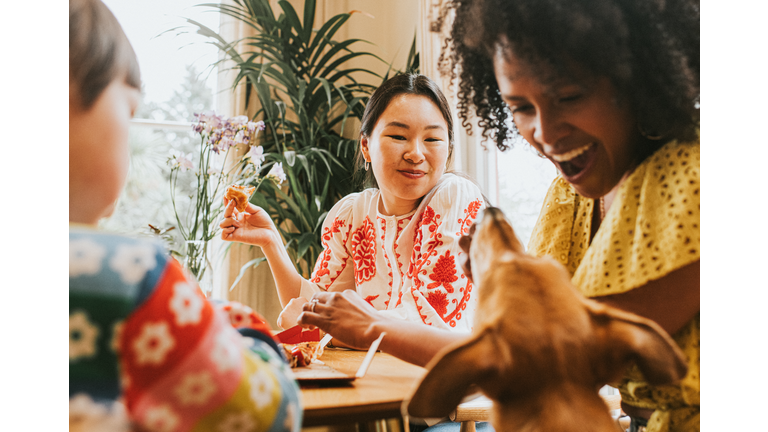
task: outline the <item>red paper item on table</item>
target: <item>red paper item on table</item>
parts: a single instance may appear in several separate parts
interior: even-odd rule
[[[297,325],[295,326],[276,334],[275,336],[281,343],[292,344],[297,344],[301,342],[315,342],[320,341],[320,331],[318,327],[312,330],[304,330],[301,326]]]

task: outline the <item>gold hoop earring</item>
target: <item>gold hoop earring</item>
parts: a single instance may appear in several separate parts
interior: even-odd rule
[[[650,140],[659,140],[663,138],[666,134],[651,133],[646,131],[640,123],[638,123],[638,129],[641,135],[646,138]]]

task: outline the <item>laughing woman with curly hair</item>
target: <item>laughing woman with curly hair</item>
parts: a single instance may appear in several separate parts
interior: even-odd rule
[[[529,253],[557,258],[572,274],[574,284],[588,297],[654,320],[672,335],[687,357],[689,372],[677,385],[654,386],[647,383],[637,369],[631,368],[617,384],[622,396],[622,408],[632,419],[631,430],[666,431],[699,431],[699,212],[700,208],[699,163],[699,4],[688,0],[646,1],[614,0],[454,0],[452,6],[456,12],[447,59],[459,76],[459,116],[466,127],[472,115],[477,115],[483,136],[505,151],[511,138],[519,135],[556,166],[560,174],[550,188],[529,246]]]
[[[560,174],[550,187],[529,246],[529,253],[554,257],[571,272],[574,284],[588,297],[654,320],[671,335],[687,356],[688,373],[679,384],[663,386],[649,385],[634,366],[616,383],[622,395],[622,408],[632,418],[631,431],[699,431],[699,326],[700,206],[699,163],[699,2],[682,0],[453,0],[448,5],[456,15],[443,58],[458,81],[458,116],[471,134],[470,121],[475,116],[483,137],[504,151],[519,135],[556,166]],[[392,336],[384,351],[423,365],[452,335],[435,331],[421,335],[419,344],[397,343],[397,324],[373,318],[358,331],[340,326],[337,315],[347,313],[352,299],[327,294],[316,296],[322,306],[303,314],[299,321],[347,338],[351,343],[364,346],[382,329]]]

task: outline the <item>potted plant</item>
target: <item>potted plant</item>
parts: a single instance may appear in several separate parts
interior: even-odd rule
[[[357,139],[344,138],[344,128],[349,118],[361,118],[366,103],[376,87],[357,81],[360,75],[371,75],[383,81],[387,78],[368,69],[349,66],[351,60],[366,56],[385,62],[370,52],[353,49],[365,41],[360,39],[334,40],[334,36],[354,12],[339,14],[331,18],[317,29],[313,29],[316,0],[305,0],[302,20],[288,1],[279,1],[280,12],[277,16],[267,0],[234,0],[234,4],[210,4],[221,12],[245,23],[256,30],[255,35],[229,42],[214,31],[195,21],[188,20],[197,30],[222,51],[238,73],[232,84],[233,88],[244,82],[246,90],[246,106],[258,102],[258,109],[254,117],[262,120],[266,128],[262,138],[265,161],[260,170],[265,174],[275,164],[281,164],[287,180],[283,187],[266,181],[250,201],[269,212],[279,229],[297,269],[305,277],[309,277],[312,267],[322,250],[321,237],[322,224],[328,211],[340,198],[356,190],[353,170]],[[419,67],[414,42],[408,62],[409,70]],[[238,51],[237,46],[247,47]]]

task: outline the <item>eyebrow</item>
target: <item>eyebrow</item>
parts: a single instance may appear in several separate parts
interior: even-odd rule
[[[507,95],[502,95],[502,99],[509,101],[519,102],[522,101],[526,101],[527,99],[523,97],[519,96]]]
[[[393,121],[386,124],[385,127],[389,127],[391,126],[398,127],[406,129],[410,129],[410,126],[401,122]],[[429,125],[424,128],[425,130],[436,129],[441,129],[445,130],[444,126],[437,124],[433,124],[435,125]]]

